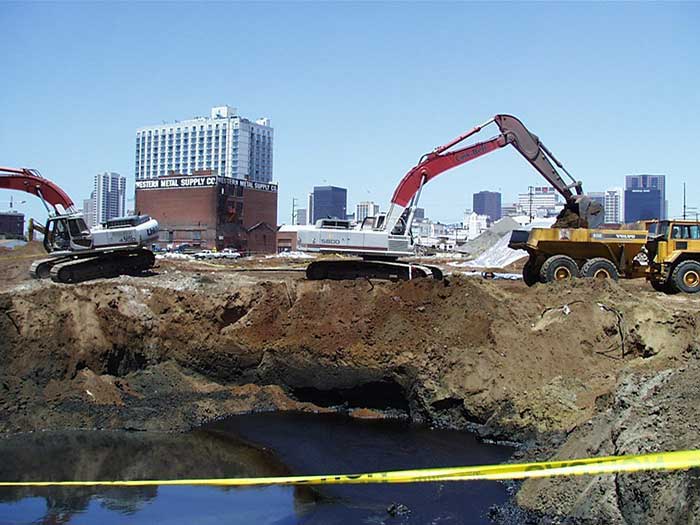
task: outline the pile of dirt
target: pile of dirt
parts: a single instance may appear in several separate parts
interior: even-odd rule
[[[189,272],[171,269],[149,278],[124,277],[73,286],[45,283],[0,294],[0,361],[0,432],[15,432],[42,429],[87,428],[183,430],[225,415],[261,410],[347,411],[360,417],[399,416],[441,427],[474,429],[488,438],[529,443],[527,458],[571,457],[691,446],[695,421],[670,423],[686,403],[690,407],[697,394],[698,301],[686,296],[667,297],[637,283],[584,280],[528,288],[522,284],[455,277],[447,281],[420,280],[396,283],[367,281],[306,281],[287,277],[262,282],[243,274]],[[584,480],[525,482],[517,502],[535,514],[605,519],[619,515],[651,518],[670,504],[671,485],[648,506],[639,507],[642,496],[664,484],[595,485],[611,508],[597,508],[580,495],[595,489]],[[657,479],[651,475],[640,475],[639,480]]]
[[[2,276],[2,288],[6,288],[17,283],[30,280],[29,269],[33,261],[47,256],[46,252],[43,247],[42,243],[38,241],[34,241],[11,249],[0,247],[0,273]]]

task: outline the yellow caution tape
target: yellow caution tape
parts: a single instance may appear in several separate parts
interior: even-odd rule
[[[0,487],[43,486],[149,486],[184,485],[237,486],[286,485],[361,484],[372,483],[402,483],[448,481],[521,479],[577,475],[591,475],[658,470],[684,470],[700,466],[700,450],[689,450],[648,454],[515,464],[438,468],[351,474],[245,478],[158,480],[100,481],[9,481],[0,482]]]

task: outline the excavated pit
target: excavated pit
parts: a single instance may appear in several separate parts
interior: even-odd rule
[[[455,277],[446,282],[423,280],[402,283],[305,281],[287,276],[263,281],[235,275],[177,271],[144,278],[125,277],[72,286],[33,282],[0,294],[0,431],[7,433],[45,429],[86,428],[182,431],[225,416],[258,411],[346,412],[357,417],[402,417],[444,428],[473,429],[487,438],[525,443],[520,459],[548,459],[658,450],[648,430],[667,428],[673,411],[658,413],[652,405],[668,384],[674,385],[664,402],[683,404],[697,397],[699,300],[686,296],[666,297],[636,283],[581,281],[529,288],[519,283],[502,283]],[[651,505],[639,504],[651,488],[624,481],[596,486],[602,497],[585,499],[579,495],[592,493],[594,479],[525,482],[516,497],[520,508],[539,516],[579,516],[582,521],[604,518],[614,522],[649,522],[651,516],[662,515],[671,500],[655,496]],[[663,442],[666,449],[700,447],[697,416],[692,410]],[[681,482],[664,478],[653,485],[687,495],[683,509],[694,509],[691,474],[674,474]],[[631,385],[656,385],[636,395],[624,394]],[[633,411],[638,432],[630,432],[626,418]],[[674,511],[680,517],[691,510]]]

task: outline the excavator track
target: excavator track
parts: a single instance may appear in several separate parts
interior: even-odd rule
[[[368,260],[324,260],[310,263],[306,270],[306,277],[310,280],[320,280],[324,279],[339,280],[366,278],[382,279],[395,281],[402,280],[409,280],[417,278],[430,278],[438,280],[443,279],[443,273],[439,268],[420,264],[392,261]]]
[[[48,258],[35,261],[31,264],[30,273],[31,277],[37,279],[45,279],[51,277],[51,270],[56,264],[72,260],[72,257],[55,257],[53,258]]]
[[[147,270],[155,264],[155,256],[151,251],[141,249],[110,252],[89,257],[62,261],[53,265],[50,271],[50,277],[54,282],[65,283],[77,283],[93,279],[113,277],[124,274],[134,275]]]

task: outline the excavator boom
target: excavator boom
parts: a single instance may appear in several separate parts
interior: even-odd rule
[[[422,156],[417,164],[402,179],[393,194],[388,212],[384,215],[365,218],[362,224],[350,228],[350,221],[321,220],[315,226],[297,231],[297,247],[302,250],[324,253],[337,253],[362,257],[363,261],[353,260],[317,260],[308,265],[306,273],[309,279],[349,279],[363,277],[398,279],[411,279],[418,276],[440,278],[440,270],[433,267],[397,261],[400,257],[413,255],[414,243],[411,228],[423,186],[441,173],[511,144],[567,201],[554,226],[560,228],[594,228],[601,224],[604,216],[602,205],[584,195],[581,182],[574,180],[564,167],[541,142],[537,136],[528,131],[518,119],[512,116],[500,114],[447,143]],[[500,134],[488,140],[455,149],[457,145],[493,123],[499,127]],[[558,168],[572,180],[568,184],[562,177]]]
[[[31,241],[35,230],[44,234],[43,245],[51,257],[34,261],[29,274],[36,278],[50,278],[56,282],[73,283],[94,278],[146,271],[154,265],[155,256],[148,248],[149,243],[158,237],[158,222],[147,216],[124,217],[108,221],[100,228],[91,231],[80,214],[75,210],[73,201],[58,185],[42,177],[35,169],[0,167],[0,188],[26,192],[38,196],[46,207],[49,217],[44,227],[37,225],[30,218],[29,237]]]
[[[52,182],[42,177],[37,171],[26,168],[18,168],[0,167],[0,188],[27,192],[37,196],[53,207],[56,214],[60,214],[59,205],[63,208],[63,213],[71,213],[75,212],[73,202],[70,198],[62,189]]]
[[[429,153],[423,156],[417,165],[406,174],[397,187],[392,197],[390,210],[385,224],[388,231],[392,230],[403,213],[403,209],[411,203],[423,185],[441,173],[510,144],[563,196],[566,202],[566,209],[579,218],[569,219],[569,225],[595,227],[603,221],[603,211],[601,206],[583,195],[582,183],[573,179],[563,166],[542,143],[537,136],[528,131],[519,119],[510,115],[498,114],[488,121]],[[502,133],[494,138],[456,150],[448,151],[452,147],[480,131],[494,121]],[[571,178],[571,183],[567,184],[558,171],[555,165]]]

